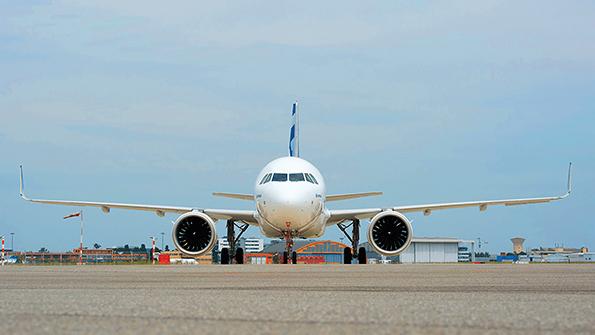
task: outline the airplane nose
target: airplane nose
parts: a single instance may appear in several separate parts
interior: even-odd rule
[[[306,203],[303,197],[292,195],[288,195],[281,198],[274,202],[277,211],[285,215],[289,215],[296,212],[304,211],[304,207]]]
[[[307,222],[309,218],[307,216],[310,211],[311,197],[305,192],[285,192],[269,199],[267,206],[270,211],[270,218],[280,225],[290,224],[292,228],[296,229]]]

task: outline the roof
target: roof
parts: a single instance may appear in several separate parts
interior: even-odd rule
[[[344,248],[348,246],[337,241],[329,240],[297,240],[299,241],[294,241],[293,250],[298,251],[310,245],[329,243],[337,244]],[[285,242],[281,241],[277,241],[265,246],[263,250],[259,253],[269,253],[273,254],[278,253],[283,253],[285,250]]]
[[[285,250],[285,242],[279,241],[274,241],[273,243],[266,245],[265,245],[264,249],[259,253],[269,253],[273,254],[278,253],[283,253]],[[293,250],[296,250],[310,243],[314,242],[316,241],[308,240],[297,240],[299,241],[294,241]]]
[[[306,249],[313,247],[317,245],[322,245],[327,243],[331,244],[338,245],[341,251],[348,246],[342,243],[330,240],[322,240],[320,241],[311,241],[307,244],[301,247],[297,248],[296,249],[297,252],[306,252]]]
[[[411,242],[417,242],[417,243],[421,242],[428,243],[473,243],[476,241],[470,240],[463,240],[455,238],[443,237],[413,237]]]

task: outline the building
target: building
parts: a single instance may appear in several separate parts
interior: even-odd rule
[[[269,253],[247,253],[249,254],[245,254],[246,259],[245,262],[247,264],[273,264],[273,259],[274,255]]]
[[[400,256],[384,257],[376,253],[366,241],[360,246],[365,248],[369,263],[450,263],[474,261],[474,242],[451,238],[413,238],[410,246]],[[328,240],[316,241],[295,241],[293,249],[297,252],[298,263],[305,264],[342,264],[344,248],[351,247],[342,243]],[[285,249],[285,243],[281,241],[272,241],[261,253],[247,254],[246,263],[255,264],[262,264],[279,263]]]
[[[255,238],[246,238],[244,242],[244,249],[245,253],[256,253],[261,252],[264,248],[264,241],[263,239]]]
[[[582,252],[578,253],[568,254],[569,262],[595,262],[595,253],[589,252]]]
[[[374,262],[382,259],[383,262],[398,263],[445,263],[468,262],[474,261],[474,247],[475,241],[470,241],[451,238],[437,238],[413,237],[411,244],[407,249],[398,256],[388,257],[384,257],[375,252],[366,241],[362,246],[366,248],[369,261]]]
[[[309,241],[295,241],[293,248],[297,255],[297,260],[298,264],[342,264],[344,248],[349,246],[342,243],[329,240],[317,241],[307,240]],[[261,254],[264,255],[270,255],[270,263],[279,263],[285,250],[285,243],[282,241],[272,241],[272,244],[266,245]],[[266,263],[247,261],[247,263],[258,264],[270,264],[267,260]]]
[[[459,246],[458,249],[458,262],[471,262],[471,260],[473,257],[471,254],[470,248],[465,246]]]
[[[87,249],[83,248],[82,259],[84,264],[107,263],[143,263],[149,261],[149,253],[131,249],[124,251],[118,251],[115,249]],[[20,263],[27,264],[75,264],[79,262],[80,254],[80,249],[76,248],[71,252],[22,252],[17,255]]]
[[[523,244],[525,240],[524,238],[518,237],[514,237],[516,238],[511,238],[511,242],[513,243],[513,253],[515,254],[519,254],[525,251],[524,250]]]
[[[252,237],[250,238],[240,238],[238,245],[235,247],[240,247],[244,249],[244,253],[258,253],[263,251],[264,247],[264,240],[262,239]],[[224,248],[229,248],[229,244],[227,238],[225,237],[218,240],[217,250],[220,251]]]
[[[471,243],[471,253],[470,258],[472,259],[474,255],[474,241],[467,241],[451,238],[418,238],[414,237],[411,244],[400,256],[400,263],[454,263],[459,262],[459,244],[466,243]],[[465,250],[461,258],[462,258],[469,253]]]

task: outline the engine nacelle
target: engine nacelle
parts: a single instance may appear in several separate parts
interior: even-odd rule
[[[182,215],[175,221],[172,233],[173,242],[178,250],[187,255],[196,256],[206,253],[212,250],[217,239],[215,227],[215,222],[207,215],[201,212],[193,211]]]
[[[375,251],[386,256],[394,256],[399,254],[405,250],[410,245],[412,237],[412,227],[410,221],[402,214],[397,211],[384,211],[376,215],[371,221],[368,228],[368,241]]]

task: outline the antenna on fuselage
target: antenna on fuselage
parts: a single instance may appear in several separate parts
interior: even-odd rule
[[[299,114],[297,110],[297,105],[298,105],[297,101],[292,104],[291,123],[289,143],[289,157],[299,157]]]

